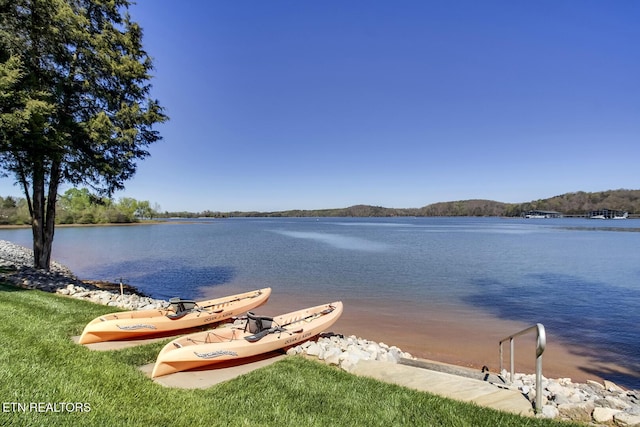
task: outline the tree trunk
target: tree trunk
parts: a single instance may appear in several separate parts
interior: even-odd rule
[[[60,176],[60,166],[59,162],[53,162],[50,172],[49,183],[49,188],[45,199],[45,174],[43,170],[39,170],[33,174],[33,198],[32,221],[34,264],[35,268],[40,269],[49,270],[50,266],[52,247],[55,229],[55,207]]]
[[[46,253],[46,259],[44,256],[40,263],[43,266],[45,262],[47,267],[38,267],[49,270],[50,266],[51,256],[55,230],[56,203],[61,172],[60,161],[54,161],[51,168],[49,186],[45,213],[46,217],[44,228],[44,245]]]
[[[44,253],[44,219],[45,221],[44,206],[45,201],[44,192],[45,183],[44,174],[44,170],[38,167],[34,169],[33,177],[32,200],[33,205],[32,214],[33,248],[34,256],[34,267],[41,269],[48,269],[48,262],[42,258],[47,256]]]

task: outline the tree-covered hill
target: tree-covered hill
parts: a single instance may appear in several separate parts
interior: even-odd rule
[[[110,223],[135,222],[142,218],[162,218],[177,217],[186,218],[209,217],[217,218],[232,217],[382,217],[405,216],[496,216],[517,217],[530,210],[556,211],[566,215],[585,216],[590,210],[607,209],[628,211],[632,217],[640,217],[640,190],[610,190],[599,192],[577,192],[563,194],[549,198],[520,203],[506,203],[490,200],[476,199],[433,203],[419,208],[391,208],[367,205],[356,205],[344,208],[313,210],[293,210],[273,212],[222,212],[209,210],[202,212],[159,212],[159,206],[150,207],[150,202],[125,198],[117,201],[92,197],[87,190],[70,189],[58,199],[59,209],[58,222],[67,224],[92,223]],[[28,224],[29,216],[25,200],[11,197],[0,198],[0,224]]]
[[[605,209],[609,209],[626,211],[630,214],[640,214],[640,190],[634,190],[621,189],[617,190],[610,190],[598,192],[585,192],[581,191],[573,193],[568,193],[541,200],[516,205],[522,212],[530,209],[549,210],[557,211],[567,215],[580,215],[592,210]]]
[[[475,199],[434,203],[420,208],[390,208],[366,205],[357,205],[345,208],[317,210],[294,210],[274,212],[243,212],[217,213],[208,216],[251,217],[378,217],[403,216],[499,216],[516,217],[529,210],[543,210],[556,211],[566,215],[586,215],[590,210],[607,209],[628,211],[631,215],[640,214],[640,190],[619,189],[596,192],[585,192],[581,191],[559,195],[550,198],[518,203],[506,203],[490,200]]]

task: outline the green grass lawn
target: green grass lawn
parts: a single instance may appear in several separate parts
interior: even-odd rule
[[[70,337],[80,334],[85,324],[96,316],[114,311],[108,307],[37,291],[28,291],[0,284],[0,425],[22,425],[71,426],[75,425],[124,426],[432,426],[543,426],[568,424],[517,416],[454,401],[370,379],[361,378],[301,357],[293,357],[205,390],[187,390],[166,388],[151,381],[137,367],[154,361],[164,342],[116,351],[97,352],[73,343]]]

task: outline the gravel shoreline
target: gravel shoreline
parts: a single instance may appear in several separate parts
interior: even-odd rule
[[[127,310],[166,308],[169,301],[154,299],[141,294],[134,288],[127,286],[121,295],[119,284],[79,280],[70,269],[56,262],[51,262],[50,272],[33,269],[33,251],[8,241],[0,240],[0,280],[25,289],[36,289]],[[543,377],[543,408],[540,417],[564,419],[601,425],[640,426],[640,390],[626,390],[609,381],[600,382],[573,383],[570,378],[548,379]],[[288,354],[304,354],[349,371],[360,360],[377,360],[396,363],[412,356],[396,347],[370,341],[353,336],[347,337],[333,334],[297,346],[289,350]],[[515,374],[515,380],[512,385],[534,404],[535,400],[535,375]],[[508,376],[503,372],[502,377]]]

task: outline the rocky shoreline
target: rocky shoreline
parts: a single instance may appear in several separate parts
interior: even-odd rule
[[[0,240],[0,280],[22,288],[40,290],[128,310],[149,309],[160,309],[168,306],[168,301],[154,299],[141,294],[131,287],[126,286],[121,294],[119,284],[106,284],[101,282],[81,281],[67,267],[52,261],[50,272],[33,269],[33,251],[7,241]],[[640,390],[626,390],[609,381],[599,382],[573,383],[569,378],[549,379],[543,377],[544,406],[540,417],[571,420],[602,425],[629,426],[640,426]],[[375,360],[397,363],[402,359],[413,357],[398,348],[352,336],[346,337],[335,334],[327,334],[314,341],[309,341],[288,350],[288,354],[301,354],[317,358],[325,363],[337,366],[349,372],[360,360]],[[535,400],[535,375],[516,374],[512,387],[516,388],[534,404]]]
[[[139,292],[134,288],[127,285],[123,285],[123,294],[120,293],[119,284],[114,284],[97,281],[81,281],[66,267],[54,261],[51,262],[50,271],[37,270],[33,267],[33,251],[8,241],[0,240],[0,279],[21,288],[34,289],[55,293],[78,299],[84,299],[97,303],[127,310],[150,309],[157,309],[169,306],[167,301],[150,298]]]

